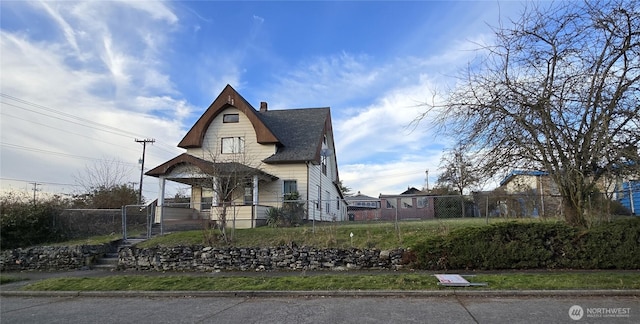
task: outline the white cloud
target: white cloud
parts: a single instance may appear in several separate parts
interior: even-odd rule
[[[275,24],[266,13],[258,12],[243,16],[245,29],[237,29],[231,41],[210,31],[220,30],[224,19],[203,17],[187,6],[155,1],[87,1],[26,4],[11,2],[2,6],[26,6],[21,28],[3,28],[0,35],[1,92],[58,111],[130,132],[114,134],[96,129],[96,125],[80,126],[55,113],[2,97],[2,142],[37,149],[29,150],[2,145],[2,177],[28,177],[32,180],[68,183],[70,174],[92,161],[69,156],[117,156],[135,167],[142,146],[132,140],[137,136],[154,138],[158,141],[148,149],[147,166],[156,166],[177,154],[175,146],[187,129],[226,84],[232,84],[240,93],[268,101],[273,109],[303,107],[331,106],[341,180],[348,186],[372,196],[382,193],[400,193],[408,186],[423,187],[425,170],[429,168],[432,185],[435,179],[442,149],[449,146],[448,139],[438,138],[428,129],[429,116],[413,131],[409,124],[424,110],[420,105],[447,88],[451,75],[475,53],[467,38],[469,33],[460,31],[461,40],[451,39],[437,47],[421,45],[423,33],[419,31],[407,42],[389,45],[409,48],[425,46],[428,55],[403,54],[388,60],[373,53],[355,53],[341,49],[328,56],[304,57],[293,63],[270,42]],[[191,53],[185,53],[182,59],[197,62],[197,68],[175,72],[170,64],[189,64],[175,61],[175,37],[191,37],[188,42],[210,44]],[[196,18],[182,22],[171,6],[183,7]],[[268,66],[259,72],[272,77],[254,82],[254,68]],[[157,190],[152,183],[144,189],[146,197],[154,197]],[[30,20],[37,17],[40,31],[31,30]],[[487,36],[479,34],[470,38],[480,43]],[[181,79],[188,79],[188,86],[177,87]],[[431,32],[432,25],[426,22],[421,28]],[[44,111],[67,121],[43,116]],[[43,154],[42,150],[59,152],[64,155]],[[18,107],[34,109],[40,113],[29,112]],[[138,175],[133,174],[132,181],[138,181]]]
[[[432,57],[419,58],[415,57],[399,58],[381,64],[367,55],[352,55],[345,53],[325,58],[316,58],[310,62],[302,64],[279,80],[278,90],[268,89],[275,94],[275,107],[305,107],[323,105],[331,105],[340,177],[344,184],[356,191],[375,196],[381,193],[400,193],[410,186],[421,188],[425,185],[425,170],[430,169],[430,181],[433,186],[439,172],[438,168],[443,150],[452,146],[451,140],[435,134],[430,120],[434,115],[428,114],[416,125],[415,120],[427,110],[426,103],[442,103],[441,93],[449,81],[445,74],[458,68],[456,64],[464,63],[460,55],[460,47],[458,43],[450,49],[436,54],[439,57],[458,57],[441,67]]]
[[[49,15],[59,24],[65,35],[65,37],[70,45],[74,48],[76,52],[80,50],[79,49],[76,39],[75,34],[76,34],[72,27],[71,27],[58,11],[53,9],[47,2],[40,1],[40,3]]]
[[[146,15],[150,15],[155,20],[163,20],[170,24],[174,24],[178,22],[178,18],[165,2],[151,1],[133,0],[135,1],[127,0],[121,0],[120,2],[124,5],[142,11]]]
[[[31,8],[33,16],[45,12],[62,32],[60,36],[42,37],[26,28],[0,31],[2,114],[1,124],[2,140],[2,188],[21,186],[5,179],[15,179],[68,185],[50,185],[42,190],[72,190],[72,175],[97,159],[115,157],[132,167],[131,182],[139,182],[139,167],[137,163],[142,151],[141,145],[134,141],[135,137],[155,138],[157,143],[147,148],[146,167],[158,165],[181,152],[175,146],[184,134],[184,122],[195,108],[180,97],[164,68],[158,49],[166,44],[167,36],[149,36],[170,34],[178,19],[164,3],[136,2],[91,2],[71,3],[63,2],[54,4],[47,3]],[[152,179],[145,179],[144,195],[151,199],[158,193]]]

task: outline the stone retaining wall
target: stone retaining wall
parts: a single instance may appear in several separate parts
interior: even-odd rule
[[[115,242],[106,244],[96,245],[60,246],[44,246],[28,248],[19,248],[11,250],[5,250],[0,253],[0,271],[61,271],[82,269],[90,267],[100,257],[109,252],[115,252],[116,247]]]
[[[251,248],[228,247],[220,248],[197,246],[162,247],[141,249],[134,246],[119,248],[118,270],[196,272],[223,271],[291,271],[314,270],[368,270],[387,269],[398,270],[403,268],[407,262],[404,249],[385,250],[367,249],[318,249],[310,247],[293,247]],[[61,271],[87,269],[106,253],[115,252],[117,241],[109,244],[69,246],[46,246],[8,250],[0,252],[0,271]]]
[[[318,249],[310,247],[241,248],[235,247],[218,248],[198,246],[183,246],[179,247],[139,249],[135,247],[128,247],[120,249],[118,266],[119,270],[156,271],[241,271],[342,270],[352,270],[401,269],[404,265],[405,261],[403,249],[388,250],[382,251],[374,249]]]

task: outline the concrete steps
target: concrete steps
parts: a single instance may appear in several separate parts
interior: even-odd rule
[[[98,258],[92,266],[92,268],[98,270],[115,271],[117,268],[119,259],[118,252],[108,252],[110,253],[105,253],[102,257]],[[123,247],[129,247],[144,241],[147,239],[145,238],[128,238],[126,241],[120,240],[114,250],[119,251]]]
[[[117,269],[118,261],[118,253],[112,252],[111,253],[107,253],[102,256],[104,257],[98,258],[92,267],[92,268],[98,270],[105,270],[114,271]]]

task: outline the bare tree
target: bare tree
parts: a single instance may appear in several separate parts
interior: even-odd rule
[[[546,3],[525,8],[520,18],[506,26],[495,27],[495,44],[481,48],[483,55],[469,65],[455,89],[449,94],[444,107],[431,106],[430,111],[440,110],[438,121],[444,131],[454,130],[461,147],[480,154],[479,165],[485,174],[492,175],[514,168],[528,168],[548,171],[563,197],[564,214],[567,222],[579,226],[587,226],[588,198],[596,189],[597,182],[615,170],[619,171],[638,165],[638,143],[640,139],[640,12],[638,1],[599,1]]]
[[[233,240],[233,236],[228,233],[227,228],[230,222],[234,222],[237,210],[234,207],[235,201],[239,199],[243,199],[246,194],[245,190],[252,185],[253,176],[263,174],[259,167],[259,163],[255,163],[250,154],[245,151],[244,142],[241,144],[237,144],[232,151],[223,153],[221,148],[218,144],[208,145],[207,149],[203,150],[203,159],[211,163],[199,170],[206,175],[201,184],[203,188],[211,188],[214,196],[213,200],[212,212],[216,219],[220,237],[224,242],[228,243]],[[205,240],[212,241],[214,238],[209,231]],[[220,139],[220,137],[214,137]]]
[[[464,191],[476,185],[480,182],[480,177],[478,173],[475,169],[471,159],[461,148],[456,148],[441,157],[441,168],[443,171],[438,178],[438,185],[441,187],[451,187],[456,188],[459,194],[463,195]]]
[[[86,165],[84,171],[78,173],[73,176],[75,183],[82,188],[80,192],[74,195],[74,203],[75,207],[104,208],[119,208],[125,205],[138,203],[138,191],[133,188],[127,181],[131,177],[132,168],[128,166],[123,162],[116,159],[104,158],[90,165]]]

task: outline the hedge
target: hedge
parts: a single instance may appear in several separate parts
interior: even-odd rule
[[[47,242],[56,242],[66,238],[59,228],[54,222],[55,218],[60,214],[62,210],[55,206],[48,204],[40,204],[36,205],[28,204],[12,204],[14,205],[2,206],[0,214],[0,249],[10,249],[20,247],[31,246]]]
[[[586,230],[580,230],[563,223],[527,223],[509,222],[480,227],[463,228],[455,230],[444,236],[431,237],[415,244],[412,248],[416,258],[414,267],[426,270],[454,270],[547,269],[640,269],[640,218],[615,221]]]

